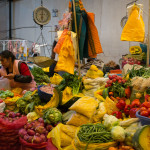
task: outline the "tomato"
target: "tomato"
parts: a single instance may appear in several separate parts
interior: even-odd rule
[[[4,101],[0,99],[0,103],[2,103]]]
[[[141,106],[140,111],[146,111],[148,109],[146,107],[142,107]]]
[[[122,83],[121,79],[120,81],[119,79],[118,83]]]
[[[111,79],[109,82],[109,84],[112,84],[113,83]]]
[[[122,82],[123,84],[127,81],[123,79]]]
[[[113,79],[117,77],[117,75],[112,75],[112,77]]]
[[[106,84],[105,87],[106,89],[108,86],[108,84]]]
[[[110,75],[108,76],[111,81],[112,79],[114,78]]]
[[[146,102],[142,103],[141,107],[143,107],[150,108],[150,102]]]
[[[149,114],[150,116],[150,108],[148,108],[147,111]]]
[[[136,112],[140,109],[138,108],[132,108],[131,110],[130,108],[129,114],[131,118],[136,118]]]
[[[111,80],[114,82],[116,82],[116,79]]]
[[[146,111],[141,111],[140,114],[142,116],[148,117],[149,115],[150,114]]]

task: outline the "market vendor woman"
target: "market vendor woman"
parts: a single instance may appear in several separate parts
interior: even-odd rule
[[[24,90],[30,90],[32,88],[36,87],[36,82],[34,80],[33,76],[30,71],[26,63],[16,59],[12,52],[5,50],[0,53],[0,59],[2,66],[0,70],[0,73],[1,77],[7,78],[9,81],[11,89],[12,88],[16,88],[18,87],[23,89]]]

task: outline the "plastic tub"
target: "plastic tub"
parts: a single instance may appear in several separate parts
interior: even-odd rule
[[[136,117],[139,118],[140,121],[142,125],[150,125],[150,118],[142,116],[139,114],[140,110],[136,112]]]
[[[40,90],[41,87],[46,85],[41,85],[39,86],[38,87],[38,94],[41,100],[41,101],[45,102],[49,102],[51,98],[53,95],[51,94],[46,93]]]

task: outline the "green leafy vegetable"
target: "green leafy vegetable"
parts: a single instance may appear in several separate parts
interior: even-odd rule
[[[50,82],[50,79],[45,73],[42,69],[43,68],[37,67],[34,66],[31,71],[32,75],[34,76],[34,80],[35,80],[37,84],[39,84],[43,82],[48,83]]]
[[[77,72],[75,72],[74,75],[67,73],[66,73],[63,75],[63,79],[59,85],[56,87],[61,91],[63,91],[67,86],[72,88],[73,95],[74,95],[78,94],[81,87],[81,82],[82,78],[79,78],[78,74],[77,76]]]
[[[50,124],[55,124],[53,125],[57,124],[57,123],[62,121],[62,115],[60,111],[56,108],[49,108],[47,109],[46,109],[42,112],[44,113],[43,116],[44,122]]]

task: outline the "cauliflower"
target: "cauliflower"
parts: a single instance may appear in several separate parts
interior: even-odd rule
[[[106,114],[105,114],[103,118],[104,120],[104,125],[107,129],[107,130],[111,131],[109,130],[113,129],[111,128],[120,124],[119,119],[118,119],[114,116]]]
[[[111,134],[113,139],[119,142],[123,142],[125,139],[125,130],[120,126],[116,126],[111,129]]]

